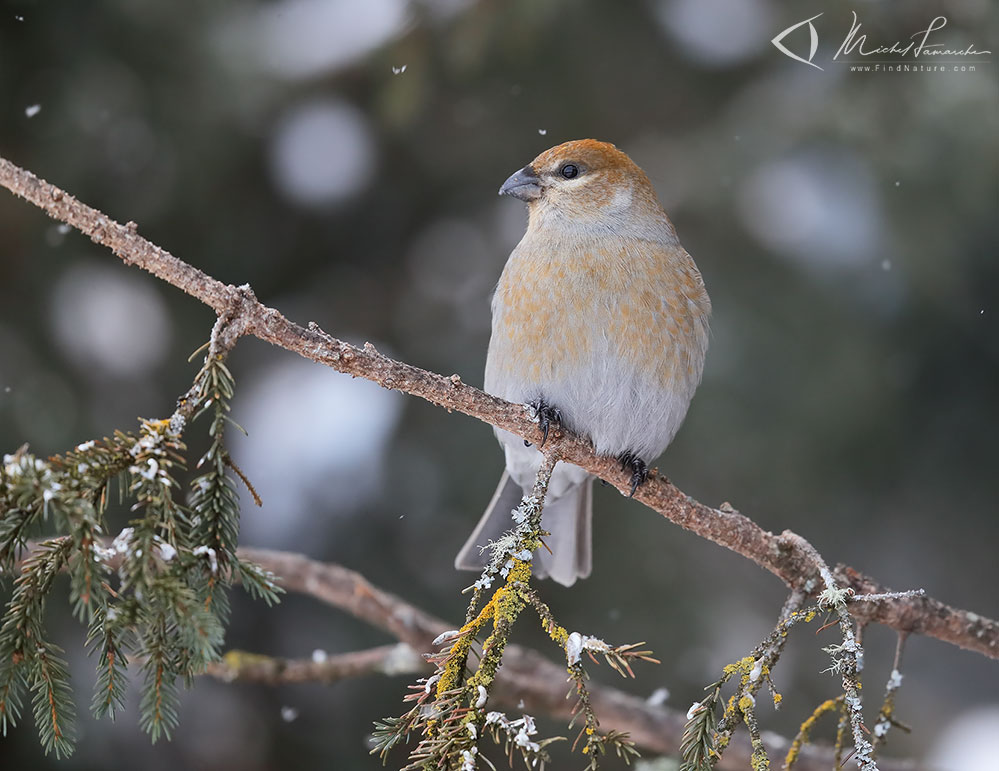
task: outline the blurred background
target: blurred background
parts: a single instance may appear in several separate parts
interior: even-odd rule
[[[924,587],[934,598],[993,617],[999,616],[999,451],[999,261],[999,82],[991,56],[965,57],[973,72],[858,72],[831,57],[851,26],[851,3],[761,0],[658,0],[622,3],[514,0],[361,0],[25,2],[0,2],[0,154],[64,188],[222,281],[251,284],[261,301],[355,343],[369,340],[391,356],[480,386],[488,337],[490,292],[527,219],[522,203],[495,195],[502,180],[550,145],[588,136],[615,142],[647,171],[708,286],[716,309],[706,373],[685,425],[658,467],[686,492],[713,506],[727,500],[769,530],[795,529],[832,562],[845,562],[898,589]],[[487,503],[503,462],[489,427],[245,339],[231,358],[238,386],[233,416],[250,434],[231,436],[231,450],[263,496],[264,507],[244,509],[243,543],[298,551],[359,570],[378,585],[444,618],[461,619],[471,576],[453,571],[452,558]],[[207,339],[214,318],[207,308],[136,269],[0,191],[0,447],[48,454],[170,412],[198,369],[186,357]],[[565,626],[620,642],[646,640],[663,662],[627,683],[599,667],[593,677],[643,695],[667,687],[671,705],[684,711],[726,663],[747,653],[772,626],[784,596],[780,583],[745,560],[677,529],[637,503],[597,487],[594,576],[569,590],[545,583],[542,591]],[[114,724],[83,719],[78,754],[61,764],[43,757],[30,721],[0,741],[3,768],[101,769],[126,764],[151,769],[377,768],[364,743],[373,720],[401,713],[406,678],[372,678],[333,685],[272,689],[200,681],[186,694],[176,739],[152,747],[129,715]],[[916,637],[907,646],[897,715],[915,730],[891,733],[888,753],[930,759],[945,769],[995,769],[999,751],[980,744],[999,733],[999,674],[994,661]],[[312,601],[292,596],[270,611],[237,597],[227,645],[282,656],[343,652],[388,641],[382,634]],[[860,4],[868,45],[906,40],[942,13],[948,25],[933,38],[951,48],[996,49],[999,12],[989,0]],[[765,726],[789,735],[818,702],[838,692],[820,648],[833,638],[800,629],[774,676],[785,697],[782,713],[761,712]],[[51,624],[72,660],[81,713],[94,678],[79,629],[61,601],[50,608]],[[769,43],[781,30],[818,13],[815,67],[785,56]],[[891,668],[894,634],[877,627],[867,634],[867,684],[875,701]],[[560,658],[526,617],[515,638]],[[782,43],[807,60],[807,24]]]

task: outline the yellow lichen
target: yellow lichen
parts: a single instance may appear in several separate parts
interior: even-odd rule
[[[513,563],[507,578],[507,585],[517,582],[521,582],[525,583],[530,579],[531,573],[531,564],[527,561],[514,558]]]
[[[785,759],[784,768],[791,769],[797,760],[803,747],[807,744],[809,735],[817,720],[824,714],[838,707],[842,701],[843,697],[827,700],[818,706],[808,718],[800,725],[798,734],[793,741]]]
[[[495,618],[498,605],[508,591],[506,587],[500,587],[475,618],[464,625],[452,646],[449,655],[437,684],[435,694],[438,699],[442,698],[443,694],[457,687],[460,683],[468,653],[477,632],[490,620]]]
[[[733,694],[728,700],[723,715],[723,719],[728,719],[732,717],[735,713],[736,709],[736,695],[738,694]]]
[[[728,677],[730,677],[739,671],[747,673],[752,669],[755,663],[755,658],[752,656],[747,656],[734,663],[725,666],[723,670],[724,674]]]
[[[452,654],[446,662],[442,673],[437,682],[435,694],[437,699],[443,698],[443,694],[457,686],[460,681],[465,662],[465,656]],[[459,643],[454,644],[457,647]]]
[[[223,655],[223,663],[232,670],[239,671],[247,667],[255,665],[265,665],[274,661],[268,656],[240,650],[230,650]]]
[[[754,771],[767,771],[770,767],[769,759],[766,755],[765,751],[754,750],[751,760],[751,766]]]
[[[495,677],[510,628],[525,605],[524,595],[517,584],[528,584],[531,576],[530,562],[513,558],[504,585],[496,589],[492,596],[475,617],[462,626],[441,668],[435,691],[436,699],[441,700],[448,693],[461,686],[470,649],[477,636],[488,623],[492,622],[492,632],[482,644],[482,653],[478,668],[464,683],[463,690],[472,700],[478,700],[481,687],[488,691]],[[428,723],[428,732],[432,735],[436,730],[436,721],[431,719]],[[556,627],[549,634],[568,636],[563,628]],[[462,722],[469,723],[477,720],[472,712]]]

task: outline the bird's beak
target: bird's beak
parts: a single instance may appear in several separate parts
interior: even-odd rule
[[[541,196],[542,192],[539,178],[531,165],[529,165],[511,175],[503,184],[499,190],[499,195],[509,195],[526,202],[535,200]]]

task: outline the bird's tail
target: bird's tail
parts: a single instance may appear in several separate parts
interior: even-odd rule
[[[591,532],[592,510],[592,477],[559,498],[546,504],[542,517],[542,527],[551,534],[545,540],[550,550],[543,547],[534,554],[533,575],[542,578],[550,577],[562,585],[571,586],[577,578],[589,577],[592,566],[592,543]],[[490,554],[480,549],[515,526],[510,512],[518,506],[523,495],[522,490],[505,471],[485,512],[471,535],[457,555],[455,565],[458,569],[483,570]]]

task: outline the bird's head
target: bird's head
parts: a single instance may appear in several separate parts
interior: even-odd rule
[[[572,227],[576,225],[592,229],[608,229],[619,233],[631,231],[640,236],[649,231],[648,237],[660,237],[663,229],[674,232],[648,178],[629,156],[611,144],[591,139],[568,141],[538,155],[532,162],[509,177],[499,190],[499,195],[508,195],[527,202],[532,225]]]

